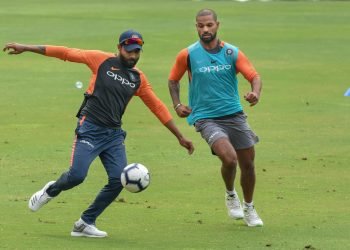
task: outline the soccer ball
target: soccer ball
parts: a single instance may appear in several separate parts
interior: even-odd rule
[[[134,163],[127,165],[122,172],[121,177],[121,182],[124,188],[133,193],[135,193],[140,192],[144,190],[149,186],[150,182],[150,174],[147,168],[143,165],[139,163]]]

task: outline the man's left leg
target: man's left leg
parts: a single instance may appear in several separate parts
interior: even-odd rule
[[[251,147],[247,149],[242,149],[235,151],[237,152],[238,160],[241,171],[241,179],[240,179],[244,197],[243,207],[244,213],[244,219],[248,226],[263,226],[263,222],[258,215],[254,207],[253,200],[256,179],[255,172],[255,167],[254,163],[255,155],[255,151],[254,147]]]
[[[238,158],[239,165],[241,170],[241,176],[240,180],[243,192],[245,202],[250,203],[253,201],[253,197],[255,186],[256,179],[255,174],[255,164],[254,166],[255,152],[254,147],[250,147],[252,148],[236,150]]]
[[[104,166],[108,176],[108,183],[104,186],[88,209],[84,211],[79,221],[75,223],[71,236],[103,237],[107,236],[107,233],[96,229],[95,222],[97,218],[117,197],[123,188],[120,179],[121,173],[127,163],[124,141],[125,133],[122,129],[116,131],[114,130],[110,136],[113,139],[106,145],[106,149],[100,154],[100,158]],[[86,225],[93,228],[85,229]]]

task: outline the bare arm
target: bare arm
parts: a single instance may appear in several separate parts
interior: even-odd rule
[[[177,104],[181,103],[180,100],[179,94],[180,92],[180,82],[178,81],[173,80],[169,80],[168,83],[168,85],[171,97],[173,102],[173,106],[176,107]]]
[[[181,146],[185,147],[188,151],[188,154],[192,154],[194,150],[194,147],[191,141],[183,137],[183,136],[177,127],[172,119],[171,120],[164,124],[164,126],[165,126],[175,135],[179,142]]]
[[[22,53],[27,51],[40,54],[43,55],[45,55],[46,49],[46,47],[41,45],[28,45],[16,43],[7,43],[3,49],[4,52],[9,51],[8,54],[13,55],[21,54]]]
[[[259,75],[255,76],[257,77],[254,77],[250,83],[251,83],[251,92],[249,92],[244,96],[245,100],[249,102],[250,104],[250,106],[252,106],[256,105],[259,101],[262,88],[262,81]]]
[[[176,112],[179,117],[186,117],[190,114],[192,110],[187,106],[183,105],[180,100],[180,82],[175,80],[169,80],[168,83],[169,91],[173,102],[173,106]]]
[[[189,154],[193,154],[194,148],[192,142],[184,137],[181,133],[173,120],[171,115],[168,109],[162,101],[156,96],[151,87],[145,75],[141,72],[140,76],[141,78],[141,85],[138,89],[137,94],[151,111],[173,135],[175,135],[180,145],[187,149]]]

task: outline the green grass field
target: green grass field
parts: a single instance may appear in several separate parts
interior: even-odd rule
[[[134,28],[142,32],[145,40],[144,52],[138,66],[145,72],[159,97],[171,108],[171,103],[167,87],[167,77],[176,54],[197,39],[193,18],[199,9],[207,7],[215,9],[221,22],[219,37],[241,48],[254,64],[262,77],[264,84],[261,102],[253,109],[244,103],[249,122],[262,141],[257,146],[257,182],[255,196],[256,207],[265,224],[264,228],[249,228],[241,221],[233,221],[227,217],[224,202],[224,187],[220,176],[218,159],[212,157],[206,143],[180,117],[175,119],[182,132],[194,142],[197,150],[191,157],[180,147],[175,139],[145,107],[137,97],[132,100],[124,117],[124,128],[128,133],[126,144],[129,162],[141,162],[151,170],[152,184],[144,193],[134,194],[123,191],[118,200],[107,209],[98,220],[98,227],[108,232],[110,237],[103,239],[71,238],[70,233],[73,224],[106,182],[106,176],[101,162],[97,159],[90,168],[89,175],[84,184],[62,194],[37,213],[30,212],[27,207],[28,198],[50,180],[54,180],[68,168],[76,120],[75,115],[83,97],[83,90],[74,88],[74,83],[79,80],[87,86],[90,74],[87,67],[29,53],[17,56],[0,55],[0,200],[0,249],[350,249],[349,191],[350,129],[350,97],[342,96],[350,86],[349,74],[350,56],[350,1],[304,1],[250,2],[240,3],[233,1],[140,1],[73,1],[13,0],[9,2],[2,1],[0,11],[0,45],[14,41],[22,43],[63,45],[73,47],[114,51],[119,33],[128,28]],[[187,83],[185,78],[182,82],[182,99],[186,101]],[[240,89],[243,94],[250,86],[240,77]],[[241,188],[236,184],[242,198]]]

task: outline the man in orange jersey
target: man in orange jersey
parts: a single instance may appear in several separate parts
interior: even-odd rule
[[[251,90],[243,97],[253,106],[259,102],[262,83],[259,75],[247,58],[237,47],[217,39],[217,31],[219,27],[216,13],[209,9],[203,9],[196,15],[196,26],[199,37],[199,41],[180,51],[176,58],[175,64],[171,70],[168,84],[175,111],[179,117],[186,117],[189,124],[195,126],[197,132],[200,132],[211,148],[213,154],[217,155],[222,164],[221,173],[226,188],[225,201],[229,216],[235,219],[244,219],[248,226],[262,226],[263,224],[253,205],[253,196],[255,184],[255,177],[254,162],[255,154],[254,145],[258,142],[258,138],[250,128],[246,120],[247,116],[243,112],[238,91],[238,82],[236,74],[240,73],[251,83]],[[186,71],[188,71],[189,85],[189,102],[188,106],[182,104],[180,100],[180,80]],[[241,184],[244,196],[243,209],[234,186],[237,164],[241,170]]]
[[[86,64],[91,70],[92,74],[88,88],[85,93],[85,97],[77,115],[78,119],[73,146],[70,168],[55,181],[50,181],[40,190],[32,195],[29,201],[29,208],[33,211],[37,211],[45,204],[65,190],[71,189],[83,182],[87,175],[89,167],[94,159],[99,156],[108,175],[108,182],[101,190],[92,204],[82,213],[81,217],[74,225],[71,236],[106,237],[107,233],[98,229],[95,224],[97,218],[116,198],[123,188],[120,179],[121,173],[127,163],[124,141],[127,133],[121,128],[123,115],[129,101],[134,95],[139,96],[146,105],[154,114],[176,137],[180,145],[187,149],[190,155],[194,150],[192,142],[184,138],[176,126],[169,111],[164,104],[155,94],[144,73],[135,67],[139,59],[144,42],[141,34],[133,30],[127,30],[120,35],[118,46],[119,54],[110,53],[94,50],[85,50],[56,46],[49,46],[27,45],[15,43],[7,43],[3,49],[13,55],[28,51],[73,62]]]

